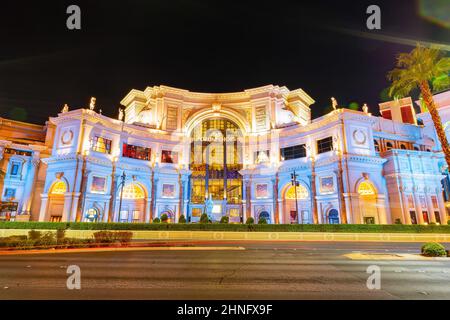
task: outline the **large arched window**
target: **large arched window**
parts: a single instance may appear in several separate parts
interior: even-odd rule
[[[359,195],[364,196],[375,195],[376,193],[376,191],[372,183],[371,183],[367,181],[364,181],[359,184],[358,189],[357,191]]]
[[[60,181],[55,182],[52,187],[50,193],[54,195],[62,195],[67,192],[67,187],[64,181],[58,180]]]
[[[141,199],[145,198],[145,195],[143,190],[138,184],[134,183],[130,183],[123,188],[123,199]]]
[[[299,200],[303,200],[308,198],[309,197],[309,193],[306,187],[300,184],[301,185],[297,186],[297,199]],[[286,192],[285,198],[291,200],[295,200],[295,187],[293,186],[291,186]]]

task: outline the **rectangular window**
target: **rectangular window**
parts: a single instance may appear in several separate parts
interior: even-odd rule
[[[414,124],[414,117],[412,111],[411,106],[403,106],[402,108],[401,106],[401,111],[402,121],[405,123]]]
[[[328,137],[317,141],[317,149],[319,154],[331,151],[333,150],[333,144],[332,137]]]
[[[288,160],[302,158],[306,157],[306,149],[305,144],[300,144],[302,145],[298,145],[289,147],[282,148],[281,147],[280,152],[282,159],[283,160]]]
[[[111,153],[111,150],[112,140],[107,139],[99,136],[95,136],[92,141],[92,150],[96,152],[104,153],[109,154]]]
[[[140,211],[136,210],[134,210],[133,213],[133,222],[139,222],[140,218]]]
[[[142,160],[150,161],[151,159],[151,149],[149,148],[131,145],[124,143],[123,146],[122,156],[124,157]]]
[[[427,211],[422,211],[423,219],[425,223],[429,223],[429,216]]]
[[[15,163],[13,163],[11,167],[10,175],[11,174],[13,176],[18,175],[19,169],[19,164]]]
[[[16,189],[10,188],[6,188],[4,194],[5,199],[9,199],[8,200],[15,198]]]
[[[161,162],[164,163],[178,163],[178,153],[173,151],[163,150],[162,149],[161,158]]]
[[[375,218],[373,217],[364,217],[364,223],[367,224],[375,224]]]
[[[441,222],[439,211],[435,211],[434,213],[436,222],[440,224]]]
[[[171,106],[167,108],[167,112],[166,127],[167,130],[176,130],[178,126],[178,107],[173,107]]]
[[[386,119],[392,120],[392,114],[390,110],[383,110],[385,111],[381,111],[382,117]]]
[[[409,214],[410,213],[411,222],[414,226],[415,225],[417,224],[417,220],[416,213],[414,210],[410,210]]]
[[[126,210],[122,210],[120,213],[119,217],[119,221],[122,222],[127,222],[128,220],[128,211]]]

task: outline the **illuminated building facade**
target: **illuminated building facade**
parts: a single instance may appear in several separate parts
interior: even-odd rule
[[[381,117],[372,116],[365,105],[362,112],[339,108],[333,99],[335,110],[312,121],[310,110],[314,100],[301,89],[291,91],[284,87],[270,85],[240,92],[219,94],[199,93],[163,86],[148,87],[144,91],[132,90],[121,102],[124,107],[117,120],[97,113],[94,98],[89,107],[71,110],[66,105],[58,117],[51,117],[44,127],[29,125],[42,133],[35,141],[16,142],[2,134],[3,158],[1,165],[6,174],[3,180],[2,200],[18,202],[16,219],[50,221],[148,222],[166,213],[171,222],[177,222],[181,214],[190,222],[198,222],[202,213],[207,213],[214,222],[226,214],[232,222],[245,222],[249,216],[257,221],[263,217],[270,223],[331,223],[382,224],[400,222],[404,224],[447,223],[446,202],[449,196],[442,192],[448,184],[444,159],[428,113],[415,114],[410,98],[380,104]],[[450,122],[450,91],[436,96],[445,125]],[[298,186],[294,187],[290,181],[295,170]],[[16,159],[22,159],[20,168],[13,169]],[[12,155],[9,149],[29,153]],[[417,124],[420,117],[425,125]],[[33,163],[37,163],[38,169],[33,170]]]

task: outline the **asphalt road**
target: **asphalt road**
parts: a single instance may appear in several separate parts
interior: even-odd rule
[[[419,253],[420,244],[408,243],[313,243],[309,242],[269,243],[213,243],[195,243],[196,246],[242,246],[246,250],[182,251],[146,251],[77,253],[0,256],[0,299],[269,299],[450,299],[450,260],[435,261],[352,260],[342,255],[353,252],[376,253]],[[79,265],[81,272],[81,290],[68,290],[66,284],[68,276],[66,272],[69,265]],[[381,290],[369,290],[365,284],[369,275],[366,271],[371,264],[381,267]]]

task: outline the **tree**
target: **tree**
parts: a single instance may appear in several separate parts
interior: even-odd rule
[[[432,91],[436,92],[450,86],[450,81],[448,75],[450,71],[450,58],[445,56],[444,52],[436,48],[426,48],[419,44],[409,53],[402,53],[397,56],[396,68],[388,73],[388,78],[392,83],[389,90],[390,97],[401,97],[409,95],[415,89],[419,88],[424,102],[431,116],[448,165],[450,168],[450,148],[442,124],[441,119],[433,99]]]

